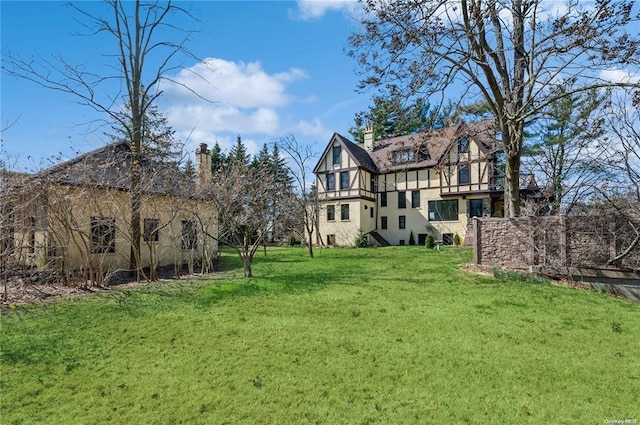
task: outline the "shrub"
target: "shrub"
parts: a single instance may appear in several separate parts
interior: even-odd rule
[[[494,266],[492,269],[493,276],[498,279],[500,279],[504,278],[504,274],[500,268]]]
[[[526,273],[520,273],[516,271],[512,270],[503,271],[497,267],[493,267],[492,270],[493,276],[498,279],[505,280],[510,280],[517,281],[534,284],[546,284],[550,283],[550,279],[545,276],[538,276]]]
[[[407,243],[412,246],[416,244],[415,241],[414,235],[412,230],[410,233],[409,242]]]
[[[432,249],[435,247],[435,243],[434,239],[432,235],[427,235],[426,239],[425,240],[425,246],[430,249]]]
[[[294,235],[291,235],[289,238],[289,245],[293,247],[294,246],[300,245],[301,242],[296,239]]]
[[[456,233],[454,236],[453,240],[453,244],[456,246],[462,245],[461,244],[461,240],[460,236]]]
[[[368,247],[368,240],[362,228],[359,228],[358,231],[355,241],[355,246],[358,248],[364,248]]]

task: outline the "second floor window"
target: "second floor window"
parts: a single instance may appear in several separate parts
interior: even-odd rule
[[[381,192],[380,195],[380,206],[382,207],[386,207],[387,205],[387,192]]]
[[[398,194],[398,208],[401,209],[402,209],[406,208],[406,192],[404,191],[399,191]]]
[[[347,171],[342,171],[344,172],[340,172],[340,189],[343,190],[348,189],[349,187],[349,172]]]
[[[341,146],[334,146],[332,150],[332,163],[335,167],[335,165],[340,165],[341,161]]]
[[[400,216],[399,217],[399,229],[405,229],[406,227],[406,216],[402,215]]]
[[[458,184],[469,184],[470,182],[470,172],[469,165],[467,164],[465,165],[460,165],[458,169]]]
[[[330,191],[336,190],[335,189],[335,174],[331,173],[326,175],[327,186],[327,190]]]

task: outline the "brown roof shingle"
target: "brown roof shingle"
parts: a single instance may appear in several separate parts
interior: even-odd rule
[[[37,177],[64,184],[83,186],[92,186],[124,190],[129,190],[131,183],[131,177],[130,173],[132,160],[131,149],[129,143],[121,141],[110,144],[39,172]],[[194,182],[180,171],[175,165],[162,163],[146,159],[142,157],[140,162],[141,178],[141,191],[146,193],[167,194],[177,194],[192,193],[194,188]]]
[[[459,125],[408,135],[381,140],[374,143],[374,151],[370,154],[380,172],[386,172],[398,170],[414,169],[435,166],[440,162],[457,138],[466,135],[476,142],[482,151],[486,154],[492,153],[495,148],[495,129],[490,119],[476,123]],[[394,160],[394,153],[406,150],[414,150],[416,161],[398,164]]]

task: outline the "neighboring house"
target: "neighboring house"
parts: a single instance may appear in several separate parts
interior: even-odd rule
[[[10,262],[24,266],[41,267],[47,265],[68,274],[75,271],[83,271],[88,279],[101,282],[103,277],[116,270],[128,270],[131,245],[130,223],[132,202],[130,191],[131,148],[127,142],[116,142],[54,166],[34,175],[28,175],[5,172],[2,179],[5,186],[0,204],[0,255],[4,266]],[[143,159],[140,160],[141,220],[141,263],[143,267],[201,263],[207,265],[217,254],[217,225],[211,203],[198,194],[198,182],[210,181],[210,152],[204,144],[196,151],[196,180],[188,176],[176,166]]]
[[[405,245],[410,243],[411,233],[416,244],[424,244],[428,234],[444,244],[452,244],[457,233],[462,242],[468,230],[469,219],[473,217],[499,215],[502,209],[502,189],[498,175],[495,129],[489,120],[472,124],[462,124],[432,131],[375,141],[371,126],[366,129],[363,144],[356,144],[335,132],[314,170],[320,210],[315,243],[323,245],[352,246],[360,229],[369,236],[369,243],[383,245]],[[532,176],[526,176],[521,183],[523,196],[534,193],[538,190]]]

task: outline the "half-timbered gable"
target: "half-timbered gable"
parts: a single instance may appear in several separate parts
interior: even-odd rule
[[[376,168],[375,164],[364,149],[340,135],[335,133],[314,169],[317,179],[318,192],[320,199],[330,199],[363,198],[374,200]]]
[[[453,194],[490,193],[495,185],[495,132],[488,122],[481,122],[472,126],[466,125],[460,126],[453,139],[440,161],[441,177],[441,195]]]

